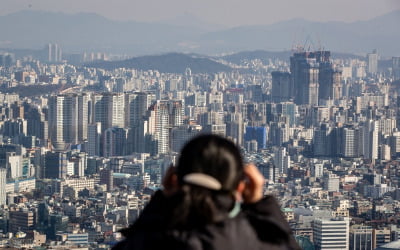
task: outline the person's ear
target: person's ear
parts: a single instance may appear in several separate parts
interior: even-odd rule
[[[175,168],[171,166],[167,171],[165,176],[164,177],[163,182],[164,190],[164,194],[169,195],[171,195],[175,193],[178,189],[178,178],[175,172]]]
[[[241,195],[244,191],[246,186],[245,181],[240,181],[237,187],[236,192]]]
[[[236,189],[236,200],[240,200],[242,199],[242,195],[246,187],[246,182],[244,181],[240,181],[239,184]]]

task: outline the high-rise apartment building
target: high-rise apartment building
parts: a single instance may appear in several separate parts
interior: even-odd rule
[[[112,190],[114,184],[113,179],[113,170],[107,169],[102,169],[100,172],[100,184],[106,184],[107,188],[107,192],[108,191]]]
[[[313,155],[316,156],[331,156],[332,152],[332,142],[331,127],[326,123],[322,123],[321,126],[314,129],[313,146]]]
[[[93,116],[92,121],[96,123],[99,122],[101,123],[101,129],[103,133],[107,128],[116,127],[125,127],[125,98],[124,94],[118,93],[103,93],[101,94],[96,94],[92,96],[92,108]]]
[[[342,91],[341,80],[342,76],[341,71],[335,70],[331,62],[322,62],[324,63],[320,63],[319,82],[319,97],[320,101],[322,99],[326,100],[330,99],[337,100],[342,96]]]
[[[299,105],[303,104],[312,105],[318,105],[319,78],[319,65],[316,57],[316,53],[306,52],[298,52],[293,55],[290,59],[290,69],[292,76],[293,86],[295,90],[295,103]]]
[[[49,43],[51,44],[47,44],[45,49],[46,51],[46,55],[48,63],[49,62],[61,62],[62,58],[62,51],[58,44],[53,44]]]
[[[368,73],[373,75],[377,73],[378,69],[378,55],[376,50],[373,50],[373,52],[367,54],[367,59]]]
[[[25,117],[27,120],[27,135],[36,136],[36,137],[45,141],[48,139],[48,121],[45,120],[45,115],[39,107],[35,108],[29,107],[29,109],[25,109],[26,114]]]
[[[323,176],[324,168],[323,164],[314,164],[311,168],[311,176],[314,177],[319,178]]]
[[[237,145],[242,146],[243,144],[243,139],[244,129],[243,118],[242,114],[238,112],[233,112],[235,113],[228,113],[226,117],[226,136],[231,138],[232,140],[236,142]]]
[[[36,222],[36,216],[34,212],[29,210],[27,209],[29,208],[20,208],[20,209],[12,211],[9,212],[9,231],[15,233],[19,231],[26,232],[31,232],[34,230]]]
[[[272,101],[275,102],[280,102],[289,101],[293,96],[294,89],[293,88],[293,83],[289,72],[285,72],[275,71],[271,73],[272,77],[272,89],[271,93]]]
[[[88,137],[87,148],[87,152],[89,156],[100,156],[101,154],[101,124],[99,121],[98,123],[90,124],[88,126]]]
[[[156,100],[155,94],[151,93],[137,92],[132,93],[125,93],[125,121],[126,127],[130,128],[130,135],[129,140],[131,144],[133,152],[145,152],[144,145],[145,135],[146,131],[145,126],[146,112],[147,114],[148,109]]]
[[[373,249],[375,249],[391,241],[391,232],[389,228],[382,228],[378,229],[374,229],[373,232]]]
[[[15,152],[7,152],[6,155],[6,168],[8,172],[8,178],[17,178],[22,177],[23,173],[22,165],[23,157]]]
[[[287,174],[288,170],[290,167],[290,157],[287,152],[285,147],[279,147],[274,150],[274,160],[275,168],[276,166],[279,170],[279,174]]]
[[[342,78],[343,80],[342,71],[336,70],[334,70],[332,74],[332,88],[332,92],[329,93],[328,99],[338,100],[342,97],[343,93]]]
[[[6,178],[7,172],[6,168],[0,168],[0,206],[3,205],[7,204],[6,203],[7,196],[6,195]]]
[[[295,94],[295,104],[306,104],[314,106],[319,104],[319,100],[323,99],[326,100],[331,99],[338,100],[342,94],[341,75],[342,75],[341,71],[335,69],[330,58],[330,51],[318,51],[314,52],[298,52],[293,55],[290,60],[290,65],[293,87]]]
[[[378,158],[378,143],[379,121],[376,121],[370,120],[365,122],[363,126],[361,128],[361,141],[360,146],[362,147],[361,150],[361,154],[365,159],[369,159],[374,160]]]
[[[340,186],[340,180],[339,176],[335,175],[336,174],[326,173],[324,177],[324,189],[330,192],[339,192]]]
[[[339,128],[335,128],[334,132],[332,136],[336,139],[334,144],[334,154],[337,155],[344,157],[358,157],[360,152],[360,143],[359,145],[360,137],[360,132],[358,128],[348,127],[341,127]]]
[[[13,54],[5,53],[4,54],[0,54],[0,67],[4,67],[7,68],[11,67],[12,63],[15,61],[14,56]]]
[[[184,108],[184,104],[182,100],[158,100],[149,108],[148,127],[148,133],[151,137],[153,141],[156,145],[154,146],[155,150],[154,154],[164,154],[170,152],[170,132],[173,127],[179,126],[183,124]]]
[[[4,121],[3,128],[3,136],[6,136],[12,138],[16,136],[25,135],[27,135],[27,121],[23,119],[12,119]]]
[[[342,72],[335,68],[330,58],[330,51],[321,51],[317,53],[317,60],[319,64],[319,99],[327,100],[329,99],[338,100],[342,95]]]
[[[400,57],[392,57],[392,72],[394,80],[400,80]]]
[[[399,153],[400,153],[400,132],[397,131],[392,134],[393,135],[389,137],[389,141],[391,150],[391,155],[394,156]]]
[[[291,126],[295,126],[297,122],[297,106],[292,102],[282,102],[276,104],[276,115],[280,115],[285,116],[288,118],[289,125]]]
[[[174,152],[180,152],[184,145],[191,139],[197,135],[201,132],[202,128],[200,125],[189,125],[185,124],[174,128],[172,128],[171,135],[171,150]]]
[[[88,110],[88,96],[85,94],[60,94],[62,95],[51,96],[49,99],[49,120],[48,118],[49,125],[48,134],[49,132],[49,137],[53,145],[56,149],[64,149],[65,143],[76,143],[81,142],[87,138]]]
[[[244,138],[245,138],[245,142],[248,142],[253,140],[257,141],[258,150],[259,149],[265,149],[267,145],[267,128],[265,127],[255,127],[249,126],[247,127],[246,128]]]
[[[288,142],[289,140],[290,127],[288,123],[289,122],[271,122],[270,125],[268,140],[267,139],[268,143],[274,146],[280,146],[284,143]]]
[[[376,248],[373,248],[373,229],[369,226],[367,226],[353,225],[350,231],[350,250],[372,250]]]
[[[328,107],[327,107],[316,106],[311,109],[311,119],[312,125],[316,127],[320,126],[321,123],[324,123],[329,122],[330,118],[330,112]]]
[[[219,125],[224,124],[224,112],[220,111],[209,111],[198,115],[198,122],[201,126],[205,127],[206,125],[217,124]]]
[[[154,94],[150,93],[139,92],[136,92],[132,93],[126,93],[125,96],[125,119],[126,127],[132,128],[143,122],[145,114],[152,103],[156,101],[156,98]]]
[[[313,222],[313,239],[315,246],[315,250],[331,250],[338,249],[342,250],[345,249],[349,249],[349,218],[333,218],[331,219],[315,219]]]
[[[67,153],[63,152],[47,152],[45,156],[44,178],[58,179],[62,179],[66,177],[67,173]]]
[[[214,134],[219,135],[225,137],[226,135],[226,124],[209,124],[205,126],[204,126],[202,131],[205,133]]]
[[[103,142],[103,156],[105,157],[120,156],[126,155],[132,153],[128,151],[130,151],[130,147],[128,147],[127,138],[128,140],[128,129],[117,127],[112,127],[114,128],[109,128],[104,131]]]

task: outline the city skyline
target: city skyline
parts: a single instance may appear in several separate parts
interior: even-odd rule
[[[336,249],[363,250],[400,249],[400,54],[398,25],[400,21],[400,0],[338,0],[268,1],[208,0],[132,1],[78,0],[3,0],[0,18],[0,248],[27,249],[110,249],[127,236],[121,230],[133,223],[136,232],[145,214],[156,207],[151,198],[169,190],[165,181],[171,166],[186,170],[192,163],[194,167],[182,176],[197,170],[197,162],[220,162],[216,159],[209,160],[207,155],[212,151],[225,155],[225,149],[207,145],[204,156],[188,164],[181,155],[194,145],[186,143],[197,135],[211,134],[222,136],[236,145],[243,160],[229,157],[221,161],[223,168],[252,163],[264,180],[258,188],[261,194],[275,196],[279,204],[270,206],[289,223],[284,230],[294,236],[302,250]],[[239,204],[240,192],[233,196],[224,185],[217,165],[211,164],[212,168],[202,172],[221,184],[222,190],[212,190],[214,206],[206,202],[200,207],[205,211],[223,208],[220,212],[232,221],[243,215],[230,219],[228,205]],[[160,208],[165,219],[170,207],[168,195]],[[184,179],[181,186],[191,195],[197,189]],[[157,222],[146,226],[146,233],[161,230]],[[245,240],[248,248],[257,248],[254,237]],[[267,234],[280,227],[259,226]],[[264,203],[254,202],[251,206],[258,210]],[[175,228],[167,226],[175,236]],[[189,201],[189,210],[196,204]],[[171,225],[167,219],[160,222]]]
[[[399,246],[400,190],[399,180],[400,152],[400,90],[399,85],[400,57],[393,56],[390,63],[378,66],[378,52],[372,51],[365,57],[353,57],[349,55],[334,59],[329,51],[298,51],[276,58],[257,55],[252,59],[229,61],[229,57],[225,57],[225,65],[216,71],[198,71],[196,64],[205,58],[175,59],[184,65],[184,70],[168,73],[157,69],[154,64],[149,68],[140,70],[140,64],[108,67],[94,64],[82,67],[81,62],[92,62],[106,57],[102,54],[78,54],[74,59],[62,53],[63,47],[51,42],[37,57],[7,53],[0,55],[0,118],[0,190],[0,216],[0,247],[7,246],[32,248],[38,246],[86,247],[90,249],[108,249],[123,237],[117,232],[136,220],[143,210],[154,191],[161,187],[161,180],[168,166],[176,163],[183,145],[190,139],[202,133],[211,133],[227,137],[240,147],[246,162],[253,162],[266,180],[263,193],[275,195],[279,199],[282,212],[303,249],[314,245],[315,249],[326,249],[326,243],[341,249],[356,250],[359,244],[368,245],[370,250],[389,245]],[[206,65],[219,65],[209,59],[200,63]],[[159,58],[154,59],[166,64],[173,64]],[[330,233],[331,228],[339,229],[334,234]],[[22,91],[13,91],[19,86]]]

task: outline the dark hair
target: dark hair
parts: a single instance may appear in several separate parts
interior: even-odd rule
[[[186,144],[182,150],[177,164],[176,171],[178,182],[181,188],[177,205],[174,213],[173,226],[186,228],[191,227],[195,227],[209,223],[214,223],[226,218],[230,209],[234,206],[235,200],[234,194],[237,187],[244,176],[242,156],[237,146],[229,140],[217,135],[201,135],[193,139]],[[202,173],[213,177],[221,183],[221,190],[217,191],[194,185],[188,184],[184,182],[184,176],[190,173]]]

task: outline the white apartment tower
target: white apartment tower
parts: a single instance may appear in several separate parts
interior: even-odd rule
[[[126,93],[125,96],[125,121],[126,127],[130,127],[130,128],[138,126],[143,120],[146,113],[148,109],[151,105],[156,99],[155,95],[153,94],[141,92],[136,92],[132,93]]]
[[[65,143],[76,143],[81,142],[87,138],[88,110],[88,98],[86,94],[61,94],[49,97],[49,129],[49,137],[54,147],[57,148],[63,149]]]
[[[170,152],[170,132],[172,128],[177,127],[183,124],[184,108],[183,101],[179,100],[158,100],[150,109],[148,121],[148,132],[156,142],[156,154],[164,154]]]
[[[311,175],[314,177],[319,178],[323,176],[324,167],[323,164],[314,164],[311,169]]]
[[[378,70],[378,55],[376,51],[374,49],[372,53],[368,53],[367,56],[368,69],[368,73],[372,74],[376,74]]]
[[[340,147],[337,150],[345,157],[357,157],[359,153],[359,130],[354,128],[343,128],[339,129],[343,133],[340,135],[341,141],[342,139],[341,144],[337,145]]]
[[[361,154],[363,155],[365,159],[369,159],[373,160],[378,158],[378,141],[379,125],[379,121],[376,121],[370,120],[365,122],[364,126],[362,128],[362,137],[361,144],[360,146],[362,150]]]
[[[156,98],[155,94],[150,93],[139,92],[135,92],[131,93],[125,93],[125,126],[131,129],[129,141],[130,140],[132,144],[132,152],[145,152],[144,139],[145,133],[147,129],[145,129],[145,118],[148,110],[151,105],[155,102]]]
[[[279,169],[279,173],[282,174],[287,174],[287,172],[290,167],[290,156],[288,155],[285,147],[280,147],[275,150],[274,158],[274,162],[275,166]]]
[[[23,160],[22,156],[14,152],[7,152],[6,155],[6,168],[9,173],[9,177],[14,179],[15,178],[23,177],[22,176],[22,160]]]
[[[48,62],[60,62],[62,59],[62,51],[58,44],[51,44],[51,43],[46,45],[46,54]]]
[[[333,250],[337,249],[338,250],[349,249],[349,218],[333,218],[331,219],[317,219],[313,221],[313,238],[316,250]]]
[[[101,94],[95,94],[92,98],[92,105],[93,117],[92,121],[95,123],[100,122],[101,124],[101,128],[102,132],[109,128],[114,127],[119,127],[123,128],[125,125],[125,98],[124,94],[116,93],[103,93]]]
[[[335,174],[326,174],[324,178],[324,189],[330,192],[338,192],[340,188],[340,177]]]
[[[7,172],[6,168],[0,168],[0,205],[5,205],[6,203],[6,197],[7,199],[6,192],[6,178]]]

